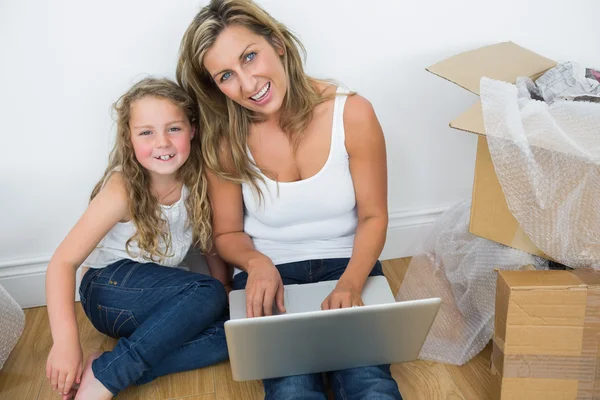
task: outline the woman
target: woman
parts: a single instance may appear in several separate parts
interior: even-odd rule
[[[209,170],[209,192],[214,212],[213,223],[215,245],[222,258],[237,266],[233,285],[235,289],[246,288],[247,317],[271,315],[274,305],[284,313],[283,285],[338,280],[336,287],[322,304],[323,310],[362,305],[361,293],[367,276],[383,274],[378,259],[385,241],[387,225],[387,175],[384,137],[372,107],[366,99],[305,75],[299,50],[304,50],[302,44],[288,29],[250,0],[214,0],[199,12],[183,37],[177,73],[178,82],[198,101],[202,110],[203,154]],[[330,378],[336,396],[343,398],[400,399],[400,393],[387,365],[332,372]],[[264,380],[266,398],[325,398],[320,373]]]

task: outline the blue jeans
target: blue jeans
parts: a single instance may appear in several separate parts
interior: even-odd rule
[[[383,400],[402,399],[396,383],[391,374],[389,365],[356,368],[330,372],[326,374],[336,399],[364,399]],[[322,374],[308,374],[263,380],[266,399],[284,400],[289,399],[326,400]],[[334,259],[312,260],[276,265],[284,284],[300,284],[339,279],[347,267],[349,259]],[[248,277],[247,272],[240,272],[234,278],[233,286],[235,290],[245,288]],[[378,276],[383,274],[379,260],[374,266],[369,276]]]
[[[219,362],[228,358],[224,327],[226,316],[226,293],[222,284],[211,277],[174,268],[165,267],[152,263],[139,263],[125,258],[105,268],[88,270],[82,279],[80,287],[81,303],[85,313],[98,331],[119,339],[113,350],[104,353],[91,364],[94,375],[113,395],[131,385],[147,383],[158,377],[172,373],[200,368]]]

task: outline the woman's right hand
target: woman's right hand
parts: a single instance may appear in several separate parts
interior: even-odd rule
[[[49,354],[46,367],[46,377],[50,380],[53,390],[58,390],[59,393],[64,394],[69,393],[74,383],[80,384],[83,366],[82,360],[83,360],[82,350],[80,344],[76,342],[55,343],[55,341]]]
[[[246,314],[248,318],[255,317],[272,315],[274,302],[278,309],[281,313],[285,313],[284,300],[284,286],[279,272],[270,259],[265,257],[255,261],[247,270],[248,276],[246,287]]]

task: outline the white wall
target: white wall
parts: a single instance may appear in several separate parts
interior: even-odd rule
[[[203,1],[141,0],[86,2],[75,0],[36,1],[2,0],[0,6],[0,129],[4,151],[0,159],[0,281],[24,306],[43,303],[43,273],[51,254],[85,208],[89,193],[105,166],[114,131],[109,105],[137,79],[148,74],[174,77],[179,40]],[[373,0],[261,0],[261,4],[273,15],[287,24],[301,37],[308,51],[307,70],[313,76],[336,79],[369,99],[374,105],[385,132],[388,147],[390,234],[383,258],[409,255],[422,230],[447,206],[470,196],[475,152],[475,137],[447,128],[448,122],[474,101],[475,96],[426,72],[424,68],[455,53],[508,39],[556,60],[572,59],[600,67],[600,31],[595,0],[574,0],[569,4],[539,0],[441,0],[421,1]]]

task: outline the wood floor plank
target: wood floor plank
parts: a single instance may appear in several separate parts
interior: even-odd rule
[[[392,365],[392,374],[397,381],[401,392],[406,400],[484,400],[490,398],[491,382],[489,363],[491,348],[489,346],[470,362],[462,366],[455,366],[423,361],[418,361]],[[53,393],[45,377],[45,363],[52,344],[46,307],[26,309],[26,324],[25,331],[19,342],[0,372],[0,400],[60,400],[60,396]],[[237,382],[233,381],[229,362],[223,362],[211,367],[160,378],[146,385],[130,387],[114,399],[119,400],[256,400],[265,398],[261,381]],[[76,307],[84,358],[94,351],[109,351],[117,341],[96,331],[86,317],[78,303]],[[384,272],[394,294],[398,292],[411,258],[383,261]]]
[[[230,364],[228,361],[222,362],[213,367],[215,376],[215,388],[216,400],[260,400],[264,399],[264,389],[261,381],[251,381],[237,382],[232,379]]]
[[[158,387],[160,399],[165,399],[186,397],[196,395],[210,394],[215,392],[215,379],[214,374],[215,372],[213,366],[201,369],[174,374],[158,378],[156,381]]]
[[[47,357],[52,344],[46,307],[25,309],[26,322],[23,334],[7,360],[0,374],[0,400],[30,399],[36,400],[43,384],[46,384],[45,369]]]
[[[209,393],[211,394],[207,394],[196,396],[185,397],[169,399],[167,400],[215,400],[216,398],[215,394],[213,393]]]
[[[419,360],[400,364],[393,364],[391,367],[392,374],[397,383],[403,398],[407,400],[475,400],[475,398],[470,398],[464,397],[461,390],[456,384],[444,364],[437,363]]]
[[[392,293],[396,296],[408,268],[410,262],[410,258],[404,258],[400,259],[388,260],[382,262],[383,271],[389,282]]]
[[[460,389],[466,399],[488,399],[492,397],[492,379],[490,371],[490,363],[492,348],[491,341],[480,353],[469,362],[462,366],[446,365],[446,369],[448,370],[454,381]]]

